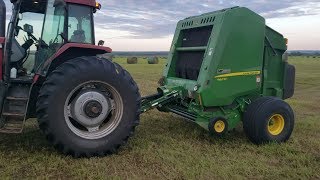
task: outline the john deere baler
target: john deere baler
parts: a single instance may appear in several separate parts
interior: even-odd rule
[[[295,68],[288,64],[286,55],[287,41],[281,34],[266,26],[265,19],[247,8],[235,7],[180,20],[177,26],[169,56],[157,94],[143,98],[142,105],[142,113],[156,107],[161,111],[174,113],[193,121],[214,134],[220,136],[233,129],[242,121],[244,129],[250,140],[257,144],[273,141],[278,142],[284,142],[290,137],[294,124],[294,113],[288,104],[283,100],[292,97],[294,93]]]

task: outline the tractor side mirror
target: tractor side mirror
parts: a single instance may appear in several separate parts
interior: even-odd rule
[[[101,39],[98,43],[98,46],[103,46],[105,42],[102,40]]]
[[[26,33],[30,34],[33,34],[33,26],[28,24],[25,24],[23,28],[25,29],[23,29]]]

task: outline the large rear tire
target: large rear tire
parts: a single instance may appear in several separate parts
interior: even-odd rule
[[[286,142],[290,137],[292,133],[294,126],[294,115],[293,111],[289,105],[284,101],[280,99],[273,97],[263,97],[258,99],[249,105],[248,106],[244,115],[243,124],[244,130],[248,137],[253,143],[258,144],[262,144],[270,142],[274,142],[279,143]]]
[[[40,128],[44,133],[49,141],[62,153],[76,157],[83,157],[102,156],[115,153],[119,147],[125,144],[129,137],[133,135],[135,128],[139,123],[140,107],[140,95],[139,90],[129,73],[116,64],[108,60],[102,59],[95,57],[81,57],[69,61],[63,64],[50,74],[41,89],[37,104],[37,115]]]

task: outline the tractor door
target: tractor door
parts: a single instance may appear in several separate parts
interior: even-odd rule
[[[35,54],[37,50],[37,41],[41,35],[44,15],[42,14],[31,12],[24,12],[20,14],[20,16],[17,25],[15,35],[13,39],[12,45],[11,66],[16,68],[19,72],[19,76],[26,74],[31,74],[34,68],[35,58]]]
[[[63,39],[65,32],[65,15],[66,13],[65,4],[61,3],[55,3],[58,1],[52,0],[48,0],[48,3],[45,16],[44,21],[41,39],[39,42],[39,47],[37,53],[36,51],[35,60],[35,64],[34,69],[36,73],[38,69],[38,68],[58,50],[63,44],[65,40]]]
[[[46,74],[51,64],[52,60],[54,60],[57,51],[62,48],[63,45],[70,44],[75,44],[79,46],[91,45],[95,44],[94,30],[93,15],[94,8],[90,6],[85,6],[69,3],[56,4],[54,0],[49,0],[47,10],[45,17],[44,26],[41,41],[42,39],[42,44],[41,48],[38,52],[36,60],[37,73],[42,75]],[[78,52],[77,55],[82,55],[80,54],[84,52]]]

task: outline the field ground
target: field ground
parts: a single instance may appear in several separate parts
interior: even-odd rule
[[[122,148],[118,154],[103,158],[81,159],[74,159],[70,157],[66,157],[56,152],[47,142],[39,130],[35,120],[28,122],[24,135],[0,135],[0,177],[16,179],[31,178],[55,178],[64,179],[69,178],[104,179],[108,178],[123,179],[238,179],[248,178],[253,179],[320,179],[320,110],[319,106],[320,98],[320,58],[315,59],[299,58],[290,58],[290,63],[294,64],[297,69],[296,95],[288,101],[294,109],[296,114],[296,124],[294,132],[288,143],[282,144],[271,144],[260,146],[254,145],[247,140],[241,126],[223,139],[210,137],[206,131],[194,124],[185,121],[181,118],[171,114],[160,113],[154,110],[141,116],[141,123],[136,132],[134,138],[130,139],[128,145]],[[142,95],[154,93],[157,86],[157,82],[161,74],[164,62],[158,65],[149,65],[142,59],[138,65],[126,65],[125,59],[115,59],[131,73],[139,85]]]

